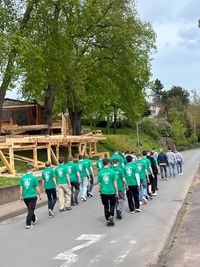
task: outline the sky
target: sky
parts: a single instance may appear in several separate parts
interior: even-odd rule
[[[136,6],[140,16],[143,21],[147,21],[151,23],[157,35],[157,53],[153,55],[152,68],[152,80],[159,79],[166,89],[170,89],[173,85],[181,86],[187,90],[200,89],[200,28],[198,28],[198,21],[200,18],[200,0],[175,0],[171,1],[167,0],[137,0]]]
[[[200,28],[198,28],[198,21],[200,18],[200,0],[137,0],[136,5],[140,16],[143,21],[147,21],[151,23],[157,35],[157,53],[153,55],[152,68],[152,80],[159,79],[166,89],[170,89],[173,85],[181,86],[187,90],[200,89]],[[16,91],[7,92],[7,97],[16,98]]]

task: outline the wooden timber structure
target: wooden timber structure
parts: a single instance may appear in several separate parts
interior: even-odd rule
[[[23,136],[11,137],[5,138],[0,141],[0,161],[2,162],[2,166],[0,168],[0,173],[7,172],[12,175],[15,175],[15,160],[26,162],[33,162],[35,169],[44,168],[45,163],[38,160],[38,150],[46,150],[47,155],[46,159],[52,162],[53,164],[58,165],[58,160],[60,152],[60,148],[62,147],[66,148],[66,152],[68,156],[72,156],[72,148],[76,147],[78,153],[83,155],[87,155],[91,158],[102,154],[109,157],[109,152],[104,152],[98,153],[97,148],[97,142],[106,139],[101,133],[90,133],[90,134],[78,136],[62,135],[40,136]],[[16,153],[20,151],[32,151],[33,154],[33,158],[23,157]]]

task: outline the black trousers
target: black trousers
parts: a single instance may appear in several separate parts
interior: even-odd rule
[[[102,203],[104,206],[104,211],[106,220],[109,220],[107,219],[111,216],[114,216],[115,207],[116,203],[116,199],[115,195],[109,195],[101,194],[101,197]]]
[[[137,185],[133,185],[135,186],[128,186],[129,188],[126,193],[127,194],[128,204],[129,208],[131,212],[135,210],[136,209],[134,208],[139,209],[140,206],[139,201],[139,190]]]
[[[149,179],[152,191],[152,193],[155,193],[156,189],[155,184],[155,177],[154,177],[151,175],[149,175]]]
[[[45,191],[47,195],[48,201],[48,209],[49,209],[53,210],[57,200],[56,189],[54,188],[50,189],[46,189]]]
[[[87,195],[89,196],[88,192],[89,193],[90,192],[92,192],[94,181],[93,175],[90,175],[89,177],[89,181],[88,179],[89,183],[88,184]]]
[[[28,211],[28,213],[26,219],[26,225],[31,225],[31,222],[35,222],[36,218],[34,212],[37,200],[37,197],[32,197],[34,198],[24,198],[24,201],[27,207]]]
[[[78,182],[71,182],[71,205],[75,204],[73,203],[78,203],[78,195],[80,191],[80,186]]]
[[[160,165],[160,168],[161,178],[164,179],[164,175],[165,173],[165,178],[167,178],[167,166],[165,165]]]
[[[155,188],[157,191],[158,187],[158,173],[156,173],[158,172],[154,173],[155,184]]]

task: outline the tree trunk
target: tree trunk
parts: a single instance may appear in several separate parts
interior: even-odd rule
[[[106,134],[109,134],[110,126],[110,117],[108,115],[107,119],[106,132]]]
[[[48,127],[49,128],[41,132],[44,134],[50,134],[52,123],[52,113],[53,107],[55,100],[55,92],[56,90],[54,85],[49,85],[46,90],[47,90],[47,95],[45,99],[44,114],[45,125],[46,123]]]
[[[81,121],[82,111],[70,111],[69,109],[69,114],[71,122],[72,128],[72,134],[75,135],[81,135]]]
[[[114,116],[113,129],[113,134],[116,134],[117,124],[117,108],[115,108],[114,111]]]

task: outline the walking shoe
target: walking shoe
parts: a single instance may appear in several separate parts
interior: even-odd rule
[[[78,205],[79,205],[79,202],[77,201],[73,204]]]
[[[139,202],[141,206],[143,203],[142,201]]]
[[[33,228],[33,225],[27,225],[26,224],[25,229],[29,229]]]
[[[60,209],[60,212],[64,212],[64,209]]]
[[[165,181],[168,181],[167,177],[166,179],[165,177]]]
[[[117,210],[117,214],[116,218],[118,219],[122,219],[121,211]]]
[[[139,209],[135,209],[136,212],[141,212],[141,210]]]
[[[90,191],[88,194],[89,197],[93,197],[93,195]]]
[[[108,224],[112,226],[114,226],[115,225],[113,216],[110,216],[108,219]]]
[[[147,200],[144,196],[143,199],[144,204],[147,204]]]
[[[134,211],[130,211],[131,215],[132,214],[136,213]]]
[[[53,218],[55,214],[54,213],[51,209],[48,209],[49,213],[49,216],[50,214]]]
[[[72,207],[66,207],[66,211],[72,210]]]
[[[82,195],[81,200],[86,202],[88,200],[83,196]]]
[[[38,222],[37,216],[36,218],[35,216],[35,221],[31,223],[33,224],[31,225],[36,225]]]
[[[159,195],[155,192],[156,193],[152,193],[152,196],[156,196]]]

